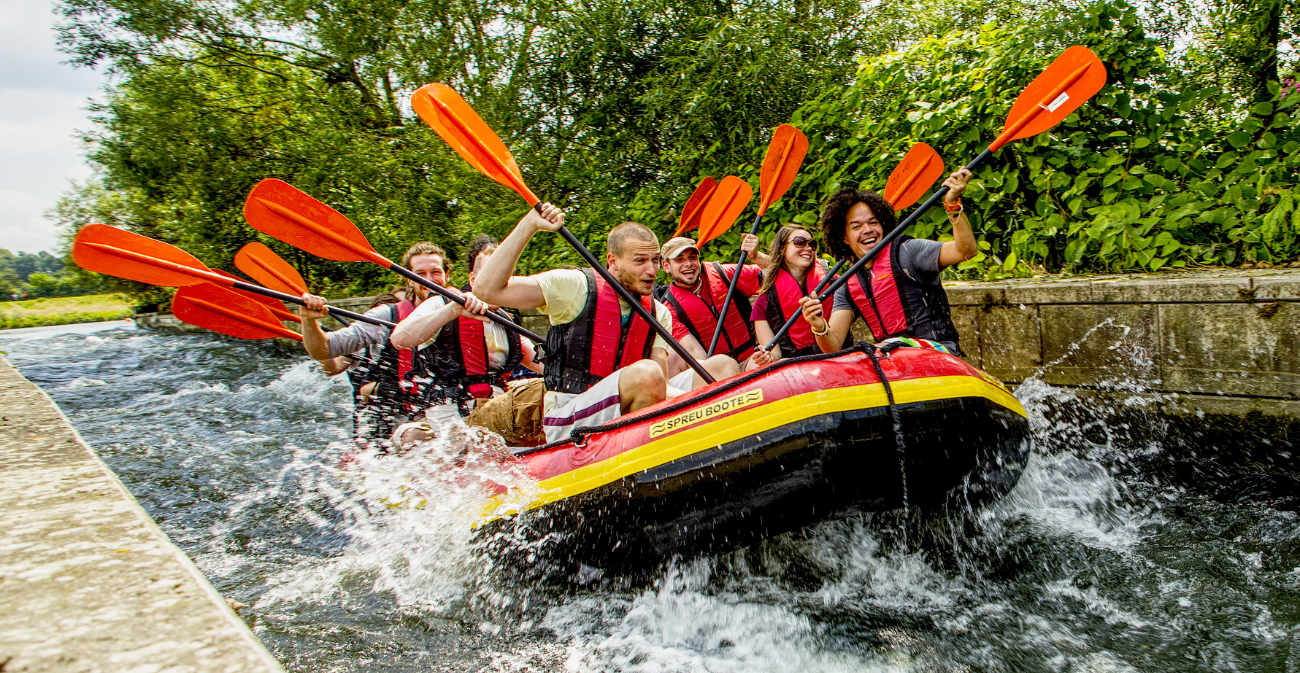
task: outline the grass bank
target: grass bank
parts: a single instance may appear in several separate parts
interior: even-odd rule
[[[126,297],[118,294],[101,294],[75,297],[44,298],[5,302],[0,302],[0,329],[8,329],[111,320],[129,317],[132,312]]]

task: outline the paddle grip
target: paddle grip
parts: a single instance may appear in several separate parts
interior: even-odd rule
[[[747,256],[746,252],[742,249],[736,265],[735,272],[729,284],[722,308],[717,317],[717,324],[706,354],[712,356],[722,333],[725,316],[737,287]],[[755,218],[748,234],[755,236],[762,220],[762,214],[758,213]],[[700,272],[703,273],[703,267]]]
[[[435,292],[448,300],[464,306],[466,302],[463,297],[418,275],[395,263],[387,267],[392,271],[426,288]],[[515,323],[508,318],[494,311],[489,311],[483,315],[491,321],[536,343],[544,343],[545,339],[533,332]]]
[[[854,262],[843,274],[838,277],[823,291],[818,294],[818,299],[823,300],[834,293],[876,256],[888,245],[898,238],[902,233],[932,207],[941,201],[950,189],[946,186],[942,186],[887,234],[861,258]],[[765,349],[769,351],[788,330],[801,314],[796,312],[785,323]],[[986,149],[964,167],[971,172],[992,154],[992,150]]]
[[[630,292],[612,276],[606,267],[598,261],[590,251],[566,228],[562,226],[558,230],[559,234],[582,256],[585,261],[611,285],[625,302],[629,304],[634,312],[647,322],[654,331],[665,339],[666,343],[708,384],[716,381],[701,364],[673,338],[670,332],[652,316]]]
[[[236,288],[260,294],[299,305],[306,305],[301,297],[285,293],[240,281],[235,281],[231,285]],[[328,312],[336,317],[342,317],[369,323],[375,325],[391,328],[396,327],[394,323],[332,306],[327,306]]]

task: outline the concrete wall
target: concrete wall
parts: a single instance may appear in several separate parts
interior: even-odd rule
[[[110,471],[84,443],[50,399],[0,357],[0,472],[6,476],[0,499],[5,524],[0,539],[0,671],[83,673],[128,671],[279,673],[283,670],[195,567],[167,538]]]
[[[1300,269],[1219,271],[1038,280],[1015,280],[990,283],[946,282],[963,348],[974,363],[1004,381],[1018,382],[1035,375],[1052,385],[1178,393],[1186,404],[1206,410],[1259,411],[1300,416],[1300,350],[1296,332],[1300,325]]]

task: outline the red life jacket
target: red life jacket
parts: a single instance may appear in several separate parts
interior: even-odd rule
[[[725,299],[729,280],[719,263],[703,263],[701,271],[710,302],[693,292],[680,288],[675,285],[669,287],[663,298],[673,313],[674,320],[680,321],[703,348],[708,348],[716,328],[718,311]],[[748,301],[738,295],[729,305],[719,343],[722,352],[742,362],[754,352],[755,342],[752,326],[746,318]],[[711,265],[715,270],[710,273]]]
[[[547,333],[546,351],[548,355],[544,377],[547,391],[581,393],[616,370],[650,356],[654,341],[654,334],[645,320],[633,313],[629,314],[629,320],[624,324],[617,291],[592,269],[584,269],[588,293],[582,312],[574,320],[562,325],[553,325]],[[641,303],[651,316],[655,316],[655,301],[650,297],[641,297]]]
[[[492,397],[492,385],[505,386],[505,382],[522,360],[523,350],[519,335],[508,331],[508,348],[505,360],[498,369],[491,366],[485,337],[486,323],[476,319],[462,316],[444,326],[440,331],[433,345],[434,352],[432,369],[436,374],[440,384],[448,387],[457,386],[463,392],[461,399],[468,397],[483,399]],[[508,309],[504,310],[516,323],[519,319],[518,315]],[[461,290],[470,291],[468,285]]]
[[[900,261],[901,248],[910,237],[902,236],[896,241],[892,242],[873,259],[870,270],[862,269],[846,282],[855,312],[865,321],[877,341],[896,336],[916,337],[951,344],[957,354],[961,355],[957,331],[950,317],[950,307],[944,290],[936,277],[929,280],[912,277]]]
[[[798,283],[790,273],[783,268],[779,268],[773,285],[767,294],[767,316],[769,325],[773,331],[778,329],[793,315],[801,313],[799,300],[810,293],[820,283],[826,272],[821,261],[817,260],[805,278],[803,284]],[[820,351],[807,321],[800,317],[791,326],[786,335],[778,344],[781,348],[783,357]],[[829,297],[822,302],[824,315],[829,316],[833,306],[833,297]]]
[[[447,392],[433,380],[431,373],[432,358],[421,349],[398,349],[386,341],[380,353],[376,370],[369,378],[377,383],[377,390],[372,399],[377,404],[388,406],[395,412],[400,411],[409,414],[415,414],[432,405],[446,400]],[[395,323],[399,322],[410,314],[415,307],[408,299],[390,306],[390,320]]]
[[[398,365],[396,382],[404,395],[408,397],[419,397],[420,384],[413,380],[414,376],[412,373],[415,363],[416,349],[397,349]],[[407,299],[403,299],[395,306],[396,316],[394,323],[399,322],[407,317],[415,308],[414,304]],[[405,405],[410,406],[409,401]]]
[[[870,276],[864,279],[864,273],[857,273],[846,282],[856,307],[877,341],[909,333],[909,325],[892,269],[892,250],[895,242],[890,242],[873,260],[869,271],[864,272]]]

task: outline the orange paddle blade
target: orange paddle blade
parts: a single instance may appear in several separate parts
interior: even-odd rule
[[[444,84],[434,83],[419,88],[412,96],[412,105],[416,113],[465,160],[479,172],[512,189],[525,199],[531,207],[540,201],[524,183],[521,172],[509,151],[497,135],[456,91]]]
[[[791,185],[808,150],[808,141],[805,135],[794,126],[784,124],[777,127],[765,156],[760,176],[760,201],[757,213],[762,216],[769,205],[782,196]]]
[[[1068,48],[1025,88],[1012,107],[1001,134],[988,148],[994,152],[1007,142],[1039,134],[1057,124],[1098,91],[1106,82],[1107,73],[1099,58],[1086,47],[1078,45]]]
[[[308,291],[305,281],[297,270],[261,242],[250,242],[241,248],[234,257],[235,266],[263,286],[289,294],[300,295]]]
[[[697,247],[702,247],[728,230],[752,198],[752,188],[743,180],[735,176],[726,176],[715,189],[704,206],[700,221],[700,233]]]
[[[199,260],[183,250],[161,241],[103,224],[89,224],[80,229],[74,240],[72,254],[75,263],[87,270],[149,284],[165,286],[188,286],[221,277],[213,273]]]
[[[671,237],[678,237],[698,227],[703,210],[703,207],[718,184],[717,180],[711,177],[704,177],[682,208],[679,225]]]
[[[386,267],[392,263],[375,251],[363,234],[353,223],[340,213],[302,191],[279,179],[264,179],[253,188],[245,202],[244,215],[249,224],[259,231],[322,258],[340,261],[362,261],[379,263]]]
[[[245,339],[263,339],[277,337],[301,340],[301,336],[281,325],[264,305],[253,301],[243,294],[207,283],[180,288],[172,300],[172,314],[184,322],[230,336]]]
[[[282,302],[276,299],[259,294],[232,287],[227,288],[227,290],[248,298],[266,307],[275,317],[277,321],[301,322],[300,318],[295,314],[287,310]],[[213,272],[234,281],[244,281],[241,278],[219,269],[212,269]]]
[[[889,177],[883,195],[885,199],[897,211],[908,207],[915,203],[943,173],[944,167],[942,159],[932,147],[925,143],[915,143]]]

